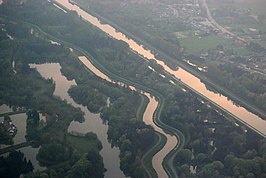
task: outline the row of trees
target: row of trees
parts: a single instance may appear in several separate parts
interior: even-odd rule
[[[33,170],[33,166],[30,160],[27,160],[24,156],[24,154],[19,151],[11,151],[7,157],[0,156],[0,166],[1,167],[0,171],[1,177],[6,178],[10,178],[19,177],[21,173],[22,174],[25,174],[32,171]]]
[[[266,110],[266,102],[265,104],[266,96],[266,77],[263,76],[255,73],[251,74],[247,72],[235,65],[231,64],[225,64],[217,66],[216,64],[210,64],[209,66],[207,75],[213,80],[232,92],[243,98],[249,102],[253,104],[259,108],[263,111]]]

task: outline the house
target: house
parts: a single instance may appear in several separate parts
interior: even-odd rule
[[[8,133],[10,136],[14,136],[17,132],[17,128],[16,127],[12,122],[10,119],[4,119],[4,120],[1,124],[3,125],[5,129]]]

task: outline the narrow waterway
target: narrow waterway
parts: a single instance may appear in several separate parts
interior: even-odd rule
[[[44,64],[31,64],[30,66],[37,69],[37,70],[45,79],[52,78],[55,82],[56,87],[55,88],[54,95],[59,96],[62,100],[66,100],[66,101],[74,106],[74,107],[79,108],[83,111],[85,115],[84,114],[85,121],[81,123],[73,121],[68,128],[68,132],[74,132],[83,133],[92,132],[96,133],[98,137],[102,144],[103,148],[100,153],[103,158],[104,165],[107,170],[105,173],[105,178],[113,178],[111,177],[120,178],[125,178],[125,176],[120,169],[119,149],[116,147],[112,147],[108,141],[107,136],[108,125],[105,124],[100,117],[100,114],[93,114],[85,107],[76,103],[69,95],[67,91],[72,85],[76,85],[76,82],[74,80],[70,81],[62,75],[60,70],[61,66],[57,63],[48,63]]]
[[[135,91],[139,91],[139,92],[147,97],[149,101],[147,106],[143,115],[143,120],[147,125],[151,125],[155,130],[156,131],[162,134],[166,137],[167,141],[164,147],[158,152],[154,155],[152,161],[152,165],[155,170],[159,178],[164,178],[168,177],[168,176],[163,167],[162,164],[165,157],[170,151],[174,149],[178,142],[176,137],[168,134],[166,133],[154,123],[153,117],[156,110],[158,106],[158,100],[157,102],[154,96],[153,96],[149,93],[142,91],[138,89],[133,86],[129,86],[130,89]],[[80,56],[79,58],[82,63],[95,74],[103,79],[104,79],[110,82],[114,82],[111,79],[99,70],[91,63],[89,59],[88,59],[84,56]],[[124,85],[123,83],[119,82],[120,84]]]
[[[172,135],[167,134],[160,128],[154,123],[153,116],[155,111],[158,106],[158,103],[153,96],[151,96],[147,93],[144,92],[144,95],[148,97],[149,101],[149,103],[144,113],[143,118],[144,122],[147,124],[152,126],[155,130],[156,131],[166,136],[167,141],[163,148],[157,153],[153,156],[152,161],[152,165],[156,172],[159,178],[164,178],[168,177],[168,176],[163,167],[163,160],[170,151],[173,150],[178,143],[178,141],[176,137]]]
[[[145,49],[142,45],[137,44],[134,40],[130,39],[120,32],[117,32],[117,30],[111,26],[107,24],[102,24],[100,20],[86,12],[77,6],[70,3],[66,0],[53,0],[64,7],[69,10],[75,11],[84,19],[90,23],[94,25],[106,33],[110,36],[116,39],[121,40],[127,43],[132,50],[136,52],[140,55],[150,60],[154,60],[160,65],[170,74],[174,76],[185,84],[190,88],[196,92],[209,100],[218,106],[231,114],[245,124],[254,130],[258,133],[266,137],[266,121],[261,118],[255,114],[249,111],[243,107],[236,105],[227,97],[219,93],[215,93],[207,89],[206,85],[200,81],[200,79],[185,70],[181,68],[174,70],[167,66],[162,60],[155,57],[150,50]]]

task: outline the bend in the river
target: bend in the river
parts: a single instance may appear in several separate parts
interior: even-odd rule
[[[148,50],[144,49],[144,47],[138,44],[134,41],[132,39],[128,39],[124,34],[118,32],[110,26],[101,24],[97,18],[93,17],[86,12],[80,9],[78,6],[70,4],[67,0],[53,0],[68,9],[78,11],[78,14],[88,21],[96,26],[108,34],[112,37],[123,41],[129,44],[130,48],[134,51],[148,59],[156,60],[156,62],[164,68],[166,72],[175,76],[176,79],[180,79],[187,87],[196,92],[196,93],[212,102],[212,103],[233,116],[242,122],[249,127],[265,137],[266,133],[266,122],[256,115],[246,110],[245,108],[234,105],[233,102],[228,100],[225,96],[217,94],[208,90],[204,84],[196,77],[181,68],[177,71],[173,70],[166,65],[162,60],[156,59],[154,55]],[[159,101],[159,104],[161,104],[160,97],[152,92],[150,92],[150,89],[145,87],[145,88],[134,83],[124,79],[116,75],[118,81],[122,81],[123,82],[141,89],[141,90],[149,92],[156,96]],[[179,136],[181,135],[173,130],[173,129],[166,125],[162,125],[163,128],[173,132]],[[77,47],[75,48],[80,51],[84,54],[91,59],[91,56],[81,49]],[[109,71],[103,71],[106,75],[114,77]],[[157,124],[163,124],[157,118]],[[169,162],[171,166],[171,159],[169,159]],[[170,158],[173,158],[174,154],[170,154],[173,156]],[[181,144],[177,144],[176,146]],[[172,150],[168,150],[169,152]],[[171,167],[168,169],[172,169]]]
[[[153,156],[152,161],[152,165],[156,172],[158,177],[163,178],[168,177],[171,175],[175,174],[175,169],[171,166],[164,167],[163,164],[164,159],[173,149],[176,153],[177,148],[183,147],[184,143],[184,139],[181,139],[181,143],[179,140],[179,137],[184,138],[182,133],[169,126],[163,123],[160,118],[161,111],[164,105],[164,97],[159,93],[155,91],[150,88],[144,86],[116,75],[112,73],[99,64],[96,60],[86,52],[82,53],[88,57],[83,56],[79,57],[80,61],[87,67],[97,75],[102,78],[110,82],[113,82],[112,78],[121,83],[129,85],[129,88],[136,91],[139,91],[139,93],[145,95],[149,101],[146,109],[143,115],[143,119],[145,123],[152,126],[156,132],[160,133],[166,137],[166,143],[162,149]],[[172,133],[172,135],[165,133],[163,129],[165,129]],[[95,69],[95,66],[93,64],[100,68],[102,70]],[[100,71],[105,71],[108,76],[107,76]],[[171,157],[175,157],[174,153]],[[147,173],[150,171],[146,169]],[[112,79],[108,78],[109,75]],[[179,134],[181,133],[181,137]],[[89,61],[92,60],[92,62]]]
[[[110,82],[114,82],[112,79],[128,85],[133,90],[139,91],[139,93],[144,95],[150,100],[144,114],[143,115],[143,119],[146,124],[152,125],[155,130],[166,137],[167,141],[164,147],[152,157],[152,164],[158,176],[163,178],[171,175],[176,174],[174,169],[172,165],[168,166],[169,162],[166,166],[163,166],[163,162],[165,157],[170,153],[172,160],[175,155],[176,154],[172,154],[173,150],[175,153],[179,147],[184,145],[184,139],[178,140],[184,137],[182,133],[180,135],[175,129],[170,127],[163,123],[160,119],[160,114],[162,109],[164,105],[164,97],[159,93],[149,88],[123,78],[112,73],[106,69],[86,51],[79,47],[69,43],[61,40],[45,32],[37,26],[33,24],[28,24],[35,28],[42,33],[50,37],[51,39],[61,43],[68,47],[76,50],[83,54],[84,56],[79,57],[79,60],[97,76]],[[165,133],[164,129],[173,134],[172,135]],[[147,173],[150,171],[146,169]],[[110,76],[111,78],[107,77]]]

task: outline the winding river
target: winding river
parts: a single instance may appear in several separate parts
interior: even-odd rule
[[[30,64],[30,67],[36,68],[39,73],[46,79],[51,78],[55,81],[56,86],[55,88],[54,95],[59,96],[62,100],[66,100],[66,101],[74,106],[74,107],[79,108],[85,113],[84,117],[85,121],[81,123],[73,121],[68,128],[68,132],[84,133],[91,132],[96,133],[98,138],[101,142],[103,147],[100,153],[103,158],[104,165],[107,170],[105,173],[105,177],[110,178],[108,177],[125,178],[125,176],[120,169],[119,149],[116,147],[112,147],[108,141],[107,136],[108,125],[104,124],[101,118],[100,119],[100,114],[96,114],[92,113],[85,107],[76,103],[68,94],[68,90],[72,85],[76,85],[76,82],[74,80],[70,81],[62,75],[60,70],[61,66],[57,63],[47,63],[45,64]]]
[[[102,24],[100,20],[86,12],[77,6],[70,3],[66,0],[53,0],[62,6],[69,10],[75,11],[85,20],[94,25],[106,33],[110,36],[116,39],[121,40],[127,43],[132,50],[136,52],[140,55],[150,60],[154,60],[163,67],[165,71],[172,75],[178,80],[179,80],[183,83],[189,88],[203,97],[207,99],[220,108],[230,114],[235,118],[249,127],[264,137],[266,137],[266,121],[261,118],[255,114],[249,111],[243,107],[237,105],[227,97],[219,93],[215,93],[207,89],[206,85],[202,82],[201,82],[199,78],[195,76],[183,69],[179,67],[179,70],[173,70],[163,62],[163,60],[156,58],[153,53],[149,50],[145,49],[143,45],[137,44],[134,40],[127,37],[123,34],[111,26],[107,24]]]
[[[67,91],[71,85],[76,85],[75,81],[69,81],[61,74],[60,69],[60,65],[57,63],[47,63],[45,64],[31,64],[30,67],[36,68],[39,73],[46,79],[51,78],[55,81],[56,86],[55,88],[54,95],[59,96],[64,100],[71,104],[75,107],[79,107],[85,114],[85,122],[81,123],[77,122],[72,122],[67,130],[70,132],[78,132],[85,133],[89,131],[95,132],[103,145],[103,149],[101,152],[107,172],[105,174],[106,177],[125,177],[119,168],[119,150],[116,148],[112,148],[107,139],[107,132],[108,126],[103,124],[98,114],[94,114],[88,111],[86,107],[79,105],[68,95]],[[150,125],[158,132],[165,135],[167,139],[166,145],[153,157],[152,164],[158,175],[158,177],[168,177],[162,165],[164,157],[178,144],[176,137],[171,135],[167,134],[153,122],[153,116],[158,106],[158,101],[152,96],[148,93],[143,91],[138,90],[133,86],[129,86],[130,90],[139,91],[149,99],[148,104],[143,116],[143,119],[145,123]],[[101,78],[110,82],[116,83],[99,70],[84,56],[80,56],[79,59],[86,67],[96,75]],[[120,82],[118,84],[126,85]]]
[[[151,94],[140,90],[133,86],[129,86],[130,89],[135,91],[139,91],[139,92],[147,97],[149,101],[145,111],[143,115],[143,120],[147,125],[151,125],[154,129],[156,131],[165,136],[167,140],[166,144],[159,152],[154,155],[152,161],[152,165],[155,170],[159,178],[164,178],[168,177],[168,176],[163,167],[162,165],[164,157],[172,150],[173,150],[178,143],[178,141],[176,137],[172,135],[166,133],[154,123],[153,117],[156,110],[158,106],[158,101]],[[106,80],[110,82],[114,82],[111,79],[99,70],[91,63],[89,59],[84,56],[80,56],[79,59],[83,64],[95,74],[101,78]],[[124,85],[123,83],[119,82],[120,84]]]

